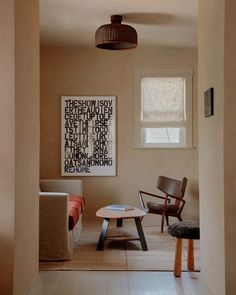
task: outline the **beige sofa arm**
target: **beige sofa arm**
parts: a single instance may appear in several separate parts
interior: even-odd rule
[[[47,192],[65,192],[72,195],[80,195],[80,197],[83,193],[82,186],[82,181],[77,179],[76,180],[72,180],[62,179],[60,180],[40,180],[40,186],[42,191]]]
[[[41,196],[46,197],[63,197],[67,198],[67,202],[68,200],[69,195],[68,193],[56,192],[40,192],[39,194],[40,198]]]
[[[71,259],[72,254],[71,241],[71,236],[68,230],[68,201],[69,195],[65,193],[42,192],[39,194],[40,198],[40,212],[39,216],[40,220],[39,237],[39,252],[40,260],[66,260]]]

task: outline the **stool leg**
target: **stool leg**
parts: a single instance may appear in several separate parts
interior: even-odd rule
[[[175,257],[174,274],[177,277],[181,277],[182,265],[182,239],[178,238],[176,240],[176,246]]]
[[[187,266],[188,270],[193,271],[194,271],[194,240],[189,239],[188,241],[188,245],[187,260]]]

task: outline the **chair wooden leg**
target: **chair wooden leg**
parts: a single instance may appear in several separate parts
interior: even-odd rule
[[[194,240],[189,239],[188,242],[187,260],[187,266],[188,270],[193,271],[194,271]]]
[[[164,228],[165,214],[162,214],[162,218],[161,227],[161,233],[163,233]]]
[[[169,217],[170,216],[166,215],[166,223],[168,227],[169,225]]]
[[[182,265],[182,239],[178,238],[176,240],[176,246],[175,257],[174,274],[177,277],[181,277]]]
[[[181,216],[182,215],[179,215],[177,216],[178,220],[182,222],[183,220]]]

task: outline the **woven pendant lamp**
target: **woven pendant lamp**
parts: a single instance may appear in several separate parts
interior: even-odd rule
[[[96,47],[103,49],[112,50],[119,50],[132,49],[136,47],[137,45],[137,33],[135,29],[129,25],[121,24],[122,20],[122,16],[120,15],[112,15],[111,18],[111,24],[106,24],[101,26],[96,30],[95,37],[95,43]]]

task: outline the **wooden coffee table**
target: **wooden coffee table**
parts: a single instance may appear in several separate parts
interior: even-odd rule
[[[102,250],[104,249],[104,244],[105,240],[124,240],[128,241],[133,240],[140,240],[142,249],[143,251],[147,251],[148,249],[145,238],[141,222],[142,218],[147,214],[142,210],[137,208],[130,210],[125,211],[111,210],[105,208],[107,207],[103,207],[96,212],[96,216],[98,217],[103,218],[103,223],[99,240],[97,246],[97,250],[101,251]],[[139,237],[129,236],[107,236],[107,232],[109,224],[109,223],[111,219],[116,219],[118,228],[119,227],[121,227],[123,222],[122,223],[123,219],[134,219]]]

